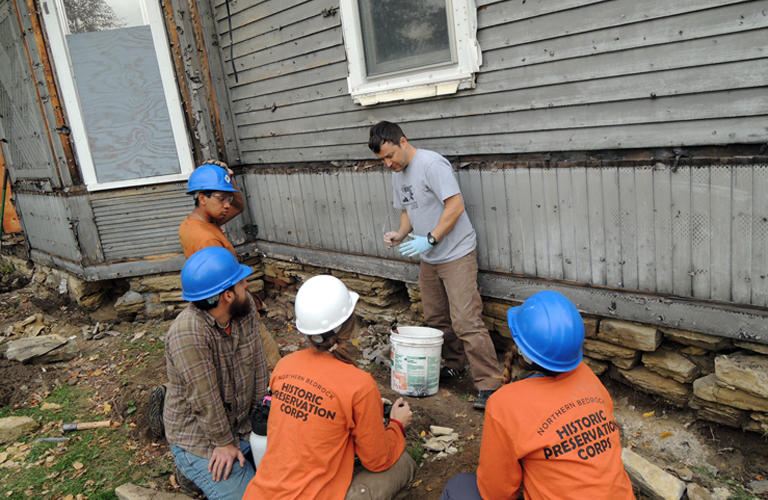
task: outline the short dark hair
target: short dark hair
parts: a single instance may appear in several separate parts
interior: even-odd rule
[[[381,121],[370,128],[370,133],[368,146],[370,150],[376,154],[380,153],[380,148],[383,143],[388,142],[398,146],[401,138],[405,137],[400,127],[394,123],[386,121]]]
[[[210,198],[214,191],[210,190],[205,190],[203,191],[198,191],[191,193],[194,197],[194,201],[195,207],[199,206],[199,203],[198,194],[202,193],[206,197]]]
[[[210,298],[193,301],[194,306],[203,311],[207,311],[214,308],[218,305],[219,301],[220,295],[226,291],[234,291],[234,285],[232,285],[215,296]]]

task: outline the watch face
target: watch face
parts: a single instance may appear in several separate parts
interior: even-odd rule
[[[435,238],[429,233],[427,237],[428,242],[432,245],[435,245],[437,242]]]

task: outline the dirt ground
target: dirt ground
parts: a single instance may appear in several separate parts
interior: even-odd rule
[[[110,418],[121,423],[137,446],[136,451],[144,464],[169,454],[166,443],[156,443],[147,437],[145,415],[148,390],[165,380],[162,337],[171,321],[120,322],[110,307],[89,314],[48,290],[32,285],[3,276],[0,292],[0,337],[15,323],[37,313],[42,314],[47,333],[56,333],[76,344],[79,354],[74,360],[45,365],[26,364],[0,359],[0,407],[21,408],[35,405],[62,384],[86,386],[92,391],[91,403]],[[696,482],[711,491],[721,490],[721,498],[728,498],[724,491],[729,490],[732,498],[754,498],[743,490],[748,482],[768,478],[768,448],[765,437],[698,420],[693,412],[669,407],[624,385],[605,379],[606,385],[614,398],[616,418],[620,425],[623,443],[656,464],[689,482]],[[471,408],[475,390],[467,375],[442,386],[436,395],[424,398],[407,398],[414,411],[414,418],[407,432],[408,445],[418,454],[422,453],[423,432],[428,436],[430,425],[450,427],[458,431],[457,454],[438,459],[433,452],[425,453],[415,480],[400,498],[413,499],[437,499],[446,481],[457,473],[475,471],[482,433],[483,414]],[[303,338],[290,326],[291,306],[287,299],[272,291],[265,299],[268,312],[265,323],[275,335],[283,355],[303,347]],[[364,366],[378,382],[383,397],[394,400],[398,395],[390,389],[389,369],[362,357]],[[359,343],[360,353],[387,340],[386,325],[366,325]],[[178,490],[171,470],[146,482],[158,489]],[[108,333],[98,340],[84,340],[82,331],[92,331],[97,320]]]

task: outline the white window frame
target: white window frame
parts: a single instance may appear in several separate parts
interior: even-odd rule
[[[144,23],[150,26],[174,139],[180,165],[181,173],[118,181],[99,183],[97,178],[77,89],[74,78],[74,72],[65,37],[69,32],[63,0],[43,0],[41,9],[53,59],[63,102],[68,117],[76,154],[87,190],[94,191],[180,181],[186,181],[194,168],[194,162],[187,132],[164,26],[164,19],[157,0],[136,0],[140,5]]]
[[[355,102],[365,106],[388,101],[416,99],[454,93],[463,88],[475,88],[475,75],[482,63],[481,51],[476,39],[477,23],[477,12],[474,0],[448,0],[449,20],[453,22],[453,27],[449,26],[455,48],[455,57],[453,62],[412,70],[396,72],[388,75],[367,76],[360,18],[357,0],[340,0],[341,19],[349,71],[347,80],[350,93]]]

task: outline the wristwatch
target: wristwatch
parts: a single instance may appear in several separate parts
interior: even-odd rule
[[[435,246],[438,242],[431,232],[428,232],[427,236],[427,240],[430,245]]]

